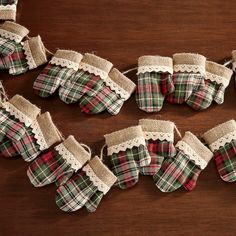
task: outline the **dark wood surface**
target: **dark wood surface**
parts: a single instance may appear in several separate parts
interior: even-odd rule
[[[98,1],[58,0],[51,1],[19,0],[18,8],[17,21],[30,29],[30,36],[41,35],[46,45],[50,50],[54,51],[58,48],[65,49],[72,49],[82,52],[94,52],[98,55],[112,61],[116,67],[122,70],[129,68],[135,65],[139,56],[147,54],[156,54],[170,56],[176,52],[197,52],[205,55],[208,59],[220,62],[231,56],[231,51],[236,48],[236,2],[216,0],[206,1],[170,1],[156,1],[146,0],[134,1],[102,0]],[[27,164],[20,158],[10,160],[0,158],[0,236],[11,235],[27,236],[38,235],[126,235],[236,235],[236,183],[224,183],[219,177],[212,161],[200,176],[196,189],[192,192],[187,192],[183,189],[169,194],[161,193],[154,185],[151,177],[141,177],[138,185],[129,190],[124,191],[114,188],[105,196],[96,212],[89,215],[84,209],[71,214],[66,214],[58,209],[54,200],[56,186],[53,185],[38,189],[31,185],[26,175]],[[99,154],[100,149],[104,142],[103,135],[110,132],[136,124],[140,118],[151,118],[166,119],[174,121],[182,132],[190,130],[199,136],[205,131],[217,124],[236,117],[236,111],[235,107],[236,95],[235,85],[233,78],[226,92],[224,105],[214,105],[205,111],[195,112],[185,105],[171,105],[166,103],[161,112],[154,114],[147,114],[139,110],[133,96],[125,104],[119,115],[113,117],[106,113],[90,116],[82,114],[77,105],[65,105],[56,95],[49,99],[42,99],[33,94],[32,87],[33,81],[43,67],[20,76],[13,77],[4,72],[0,72],[9,96],[19,93],[37,105],[41,107],[43,112],[50,111],[56,123],[65,136],[72,134],[79,140],[91,146],[94,154]],[[136,82],[137,77],[133,74],[131,78]]]

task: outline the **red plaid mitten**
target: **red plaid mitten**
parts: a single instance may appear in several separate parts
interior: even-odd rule
[[[234,120],[230,120],[226,122],[215,127],[204,133],[203,137],[209,146],[213,153],[216,166],[220,176],[224,181],[229,182],[235,182],[236,180],[236,121]]]
[[[9,64],[8,55],[12,54],[23,39],[30,32],[23,26],[9,21],[5,21],[0,27],[0,69],[9,69]],[[0,13],[1,11],[1,6],[0,8]]]
[[[141,125],[144,135],[146,142],[147,148],[151,157],[151,160],[150,165],[146,166],[140,168],[140,173],[144,175],[153,175],[158,172],[158,171],[161,167],[163,160],[167,158],[173,158],[176,154],[176,150],[174,144],[174,128],[175,126],[173,122],[168,121],[156,120],[146,119],[143,119],[139,120],[139,125]]]
[[[138,183],[139,177],[140,168],[149,165],[151,161],[151,158],[148,152],[141,126],[134,126],[128,128],[105,135],[105,140],[107,147],[107,154],[109,158],[111,165],[111,169],[116,176],[117,180],[116,185],[122,189],[126,189],[131,187]]]
[[[47,153],[43,154],[31,163],[27,171],[27,174],[32,184],[36,187],[40,187],[56,182],[57,185],[62,185],[76,172],[90,159],[91,153],[85,150],[84,145],[77,142],[73,136],[70,136],[60,144],[55,147],[53,151],[48,151]]]
[[[19,0],[0,0],[0,20],[11,20],[15,21],[16,19],[16,8],[18,1]]]
[[[156,186],[163,192],[172,192],[183,186],[186,189],[190,191],[194,189],[196,185],[199,176],[201,172],[207,165],[213,156],[212,152],[206,147],[200,141],[197,137],[190,132],[186,132],[182,140],[179,141],[176,145],[177,153],[174,158],[167,158],[163,163],[160,169],[153,177]]]
[[[95,156],[87,165],[83,167],[82,171],[76,173],[64,184],[57,189],[56,198],[56,203],[61,210],[68,212],[72,212],[80,209],[85,206],[89,212],[94,212],[97,208],[104,195],[107,193],[114,184],[116,180],[116,178],[112,172],[103,164],[99,157]]]
[[[15,51],[11,54],[7,58],[9,66],[9,74],[13,75],[17,75],[22,74],[28,71],[36,68],[41,65],[45,64],[47,62],[46,51],[40,36],[35,37],[28,39],[30,40],[25,41],[20,44],[16,45]]]
[[[15,141],[20,140],[25,133],[25,128],[30,126],[33,122],[34,118],[35,120],[37,116],[40,112],[40,109],[21,96],[19,95],[15,95],[15,96],[11,98],[8,102],[5,102],[1,104],[0,115],[0,142],[2,142],[7,139],[5,138],[12,140],[10,141]]]
[[[222,104],[224,101],[224,93],[227,86],[228,86],[233,72],[229,69],[222,65],[216,63],[214,62],[208,61],[207,60],[206,65],[205,86],[203,87],[199,90],[193,91],[193,92],[186,102],[189,106],[196,110],[200,110],[208,108],[212,103],[214,101],[219,104]]]
[[[68,104],[75,103],[79,101],[80,98],[86,94],[93,96],[99,89],[103,84],[103,80],[107,78],[108,74],[112,67],[112,63],[106,60],[92,54],[85,53],[80,64],[80,69],[68,80],[64,84],[59,90],[59,96],[61,100]]]
[[[51,60],[45,68],[36,79],[33,86],[34,92],[38,95],[42,97],[48,97],[51,95],[61,86],[69,79],[72,77],[79,68],[79,64],[83,56],[79,53],[74,51],[64,50],[57,50],[55,54],[52,58]]]
[[[174,71],[173,76],[173,80],[175,88],[175,91],[167,96],[167,100],[172,103],[176,103],[181,104],[187,101],[187,100],[194,91],[203,90],[204,86],[205,64],[206,58],[203,56],[199,54],[185,53],[178,53],[173,55]]]
[[[164,100],[166,95],[174,91],[174,87],[172,79],[173,69],[173,63],[172,59],[168,57],[154,56],[143,56],[138,59],[138,85],[136,91],[136,101],[140,109],[147,112],[156,112],[161,110],[163,106]]]
[[[131,95],[135,89],[136,85],[129,79],[116,69],[114,67],[109,73],[107,78],[103,80],[103,83],[95,94],[85,94],[82,98],[80,102],[80,107],[82,112],[89,114],[97,114],[102,112],[106,110],[112,115],[117,115],[122,107],[124,103]]]

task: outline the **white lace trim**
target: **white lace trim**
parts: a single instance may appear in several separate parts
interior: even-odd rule
[[[83,171],[85,171],[90,180],[98,189],[100,191],[104,193],[104,195],[108,192],[110,188],[104,183],[100,180],[94,172],[92,168],[88,165],[86,165],[83,169]]]
[[[119,153],[121,151],[125,151],[126,149],[130,149],[134,147],[139,147],[141,145],[146,145],[145,142],[145,138],[143,137],[137,137],[137,138],[121,143],[120,144],[109,147],[108,148],[107,153],[108,151],[108,155],[112,155],[114,153]]]
[[[194,65],[184,64],[180,64],[178,65],[174,65],[174,71],[176,72],[180,72],[195,73],[199,73],[203,75],[205,74],[205,68],[204,66]]]
[[[220,138],[211,144],[209,145],[210,149],[214,152],[214,151],[219,149],[221,147],[225,146],[226,143],[230,143],[232,140],[236,140],[236,131],[233,131]]]
[[[13,116],[19,120],[20,120],[20,122],[24,123],[26,127],[29,127],[32,123],[34,121],[23,113],[10,103],[8,102],[4,102],[6,103],[3,103],[2,107]]]
[[[35,123],[34,121],[31,125],[32,131],[33,132],[35,137],[37,141],[36,141],[39,146],[40,146],[40,150],[42,151],[47,149],[48,147],[47,143],[42,132],[38,123],[37,122],[36,120]]]
[[[146,140],[151,140],[149,139],[155,140],[159,140],[163,141],[165,140],[169,142],[173,142],[174,140],[174,134],[172,133],[155,132],[150,132],[144,131],[143,134],[144,132],[144,136]]]
[[[137,75],[141,73],[150,72],[167,72],[171,74],[173,74],[173,69],[172,67],[164,66],[152,65],[154,66],[142,66],[138,67],[138,70]]]
[[[225,78],[221,76],[217,75],[207,72],[206,73],[206,79],[211,80],[209,81],[216,82],[218,84],[223,84],[226,88],[229,84],[230,80],[228,80]]]
[[[16,12],[16,5],[14,4],[9,4],[7,5],[0,5],[0,11],[11,10]]]
[[[32,55],[31,50],[28,44],[29,43],[22,43],[24,51],[24,53],[26,57],[27,63],[29,67],[30,71],[31,70],[37,67],[37,65],[35,63],[34,59]]]
[[[83,70],[88,72],[97,76],[99,76],[103,79],[106,79],[108,77],[108,73],[107,73],[104,71],[100,69],[86,63],[81,62],[79,66],[79,68]]]
[[[188,144],[182,141],[180,141],[176,144],[176,148],[177,147],[181,150],[188,156],[189,160],[193,161],[194,163],[202,169],[203,169],[207,166],[207,162],[196,153]]]
[[[22,37],[18,35],[11,32],[7,31],[3,29],[0,29],[0,36],[1,36],[8,39],[15,41],[16,43],[20,43],[22,39]]]
[[[59,58],[54,56],[50,61],[50,63],[58,66],[65,67],[69,69],[72,69],[76,71],[79,69],[79,63],[74,62],[63,58]]]
[[[75,171],[79,170],[82,166],[78,159],[65,147],[63,143],[60,144],[55,147],[55,150],[57,150],[59,154],[64,158],[62,159],[65,159],[67,163],[71,165],[71,168],[75,170]]]
[[[119,95],[120,95],[120,97],[126,100],[130,97],[130,94],[122,88],[117,84],[108,76],[109,77],[105,77],[107,78],[105,79],[102,78],[104,82],[106,85],[106,86],[110,87],[110,89],[114,91]]]

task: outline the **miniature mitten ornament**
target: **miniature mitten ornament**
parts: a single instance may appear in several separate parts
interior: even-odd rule
[[[82,98],[80,102],[80,107],[82,112],[89,114],[97,114],[102,112],[106,110],[112,115],[117,115],[122,107],[125,101],[128,99],[135,89],[136,85],[119,71],[114,68],[109,73],[107,78],[103,80],[103,83],[97,93],[93,95],[89,94],[85,94]]]
[[[77,142],[73,136],[70,136],[60,144],[55,147],[54,150],[48,151],[47,153],[43,154],[31,163],[27,171],[27,174],[32,184],[36,187],[40,187],[56,182],[57,185],[61,185],[65,183],[75,172],[82,168],[83,165],[90,159],[91,155],[90,150],[88,151],[83,147],[84,145]]]
[[[76,211],[85,206],[89,212],[94,212],[97,208],[104,195],[107,193],[114,184],[116,180],[115,176],[101,161],[98,156],[95,156],[88,164],[84,166],[82,170],[74,174],[71,179],[69,179],[66,183],[62,185],[57,189],[56,198],[56,203],[61,210],[68,212]]]
[[[9,67],[9,74],[16,75],[18,75],[24,73],[28,71],[36,68],[41,65],[45,64],[47,62],[46,51],[40,36],[36,36],[38,37],[33,37],[26,41],[22,42],[22,43],[17,45],[14,52],[8,56],[7,61],[8,59]]]
[[[216,63],[215,62],[207,61],[206,64],[206,70],[205,81],[204,79],[205,86],[198,90],[193,91],[193,92],[186,102],[189,106],[196,110],[200,110],[208,108],[212,103],[214,99],[215,103],[222,104],[224,101],[224,93],[227,86],[228,86],[233,72],[231,70],[224,66]]]
[[[25,133],[25,128],[30,126],[36,118],[39,113],[40,113],[40,109],[21,96],[20,95],[16,95],[13,97],[8,101],[1,104],[0,113],[0,142],[1,142],[6,138],[10,139],[11,141],[15,141],[20,140]]]
[[[0,20],[11,20],[15,21],[16,19],[16,9],[18,0],[0,0]]]
[[[143,56],[138,59],[138,85],[136,91],[136,101],[140,109],[147,112],[156,112],[161,110],[164,102],[165,96],[166,95],[174,91],[174,87],[172,79],[173,69],[173,63],[172,58],[167,57],[155,56]]]
[[[112,63],[106,60],[92,54],[85,53],[80,64],[79,70],[68,80],[64,84],[59,90],[59,96],[61,100],[68,104],[74,103],[78,102],[81,97],[86,94],[93,96],[99,89],[103,84],[103,80],[107,78],[108,74],[112,67]]]
[[[155,183],[158,188],[163,192],[172,192],[183,186],[190,191],[194,189],[196,185],[197,180],[201,172],[207,165],[213,156],[212,152],[206,147],[200,141],[197,137],[190,132],[186,132],[182,140],[179,141],[176,145],[177,153],[175,157],[171,158],[167,158],[163,163],[160,169],[153,177]]]
[[[171,158],[175,156],[176,154],[176,149],[173,143],[174,143],[174,129],[175,125],[173,122],[160,120],[142,119],[138,121],[140,126],[141,125],[143,131],[147,146],[147,148],[151,157],[151,161],[149,165],[140,168],[140,173],[144,175],[153,175],[158,172],[161,166],[164,159],[165,158]]]
[[[33,86],[34,92],[38,95],[42,97],[48,97],[51,95],[73,75],[79,68],[79,64],[82,58],[81,54],[77,52],[68,50],[57,50],[55,54],[45,68],[36,79]]]
[[[178,53],[173,55],[174,71],[173,76],[173,80],[175,88],[174,92],[170,94],[167,96],[167,100],[172,103],[176,103],[181,104],[187,101],[188,97],[189,98],[193,91],[200,90],[204,87],[205,64],[206,58],[203,56],[199,54],[185,53]]]
[[[209,146],[213,153],[216,166],[220,176],[224,181],[229,182],[235,182],[236,180],[236,121],[234,120],[230,120],[213,128],[203,134],[203,137]]]
[[[131,187],[138,183],[139,177],[140,168],[149,165],[151,161],[151,158],[148,152],[141,126],[134,126],[128,128],[111,133],[104,136],[107,147],[107,154],[109,158],[111,165],[111,169],[116,176],[117,180],[116,185],[122,189],[126,189]]]

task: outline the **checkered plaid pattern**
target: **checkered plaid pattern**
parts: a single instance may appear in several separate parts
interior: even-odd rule
[[[5,70],[9,69],[9,65],[10,67],[9,62],[8,56],[4,56],[0,55],[0,70]]]
[[[173,76],[173,80],[175,88],[175,91],[167,96],[167,99],[170,103],[174,103],[181,104],[187,101],[188,97],[189,98],[193,91],[200,90],[202,90],[204,87],[204,78],[203,76],[199,74],[187,73],[174,73]]]
[[[53,94],[56,90],[68,80],[75,72],[74,70],[69,68],[53,65],[49,63],[40,74],[36,79],[34,82],[33,88],[35,93],[41,97],[48,97]]]
[[[16,43],[12,40],[7,39],[2,37],[0,37],[0,55],[3,56],[7,56],[13,53],[15,49],[16,45]]]
[[[236,140],[232,140],[231,142],[227,143],[222,147],[218,148],[220,149],[214,152],[214,158],[216,166],[221,178],[225,181],[228,182],[235,182],[236,180]]]
[[[16,75],[22,74],[28,71],[28,66],[25,54],[24,53],[23,45],[19,43],[20,44],[16,44],[15,50],[12,54],[8,56],[9,64],[9,74]]]
[[[112,115],[117,115],[122,107],[124,103],[124,99],[120,98],[121,97],[104,84],[103,88],[102,88],[97,92],[95,96],[86,95],[81,99],[80,104],[80,108],[82,112],[89,114],[97,114],[102,112],[106,110]]]
[[[91,181],[84,171],[81,171],[81,172],[74,174],[71,179],[70,179],[63,185],[58,188],[56,192],[56,203],[61,210],[68,212],[70,212],[78,210],[84,206],[86,206],[88,210],[94,211],[97,207],[103,195]],[[87,202],[87,207],[86,205]]]
[[[33,161],[29,166],[27,172],[27,174],[32,184],[36,187],[40,187],[56,182],[60,185],[64,184],[72,175],[74,172],[74,170],[70,168],[70,164],[68,164],[65,160],[56,150],[51,150],[53,151],[48,151],[47,153],[43,154]]]
[[[195,165],[196,166],[192,168],[191,172],[187,178],[187,179],[183,186],[186,190],[191,191],[196,187],[197,181],[198,178],[202,170],[197,166]]]
[[[172,77],[172,75],[168,73],[162,73],[161,82],[161,91],[163,95],[167,95],[174,92],[175,89]]]
[[[15,157],[19,155],[13,144],[13,143],[10,139],[6,138],[1,142],[0,143],[0,152],[2,156],[7,157]]]
[[[92,96],[99,90],[103,83],[103,82],[100,77],[101,76],[96,76],[82,70],[78,70],[70,79],[66,81],[59,91],[59,96],[61,100],[68,104],[74,103],[78,102],[81,97],[86,94]]]
[[[151,163],[148,165],[140,168],[140,174],[145,175],[153,175],[156,173],[157,173],[161,166],[164,159],[165,158],[174,157],[176,154],[176,150],[173,144],[173,143],[167,141],[153,140],[151,139],[146,141],[147,145],[147,148],[151,157]]]

